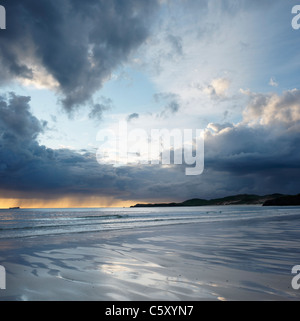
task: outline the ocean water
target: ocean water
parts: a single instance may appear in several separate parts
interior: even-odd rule
[[[59,209],[20,209],[0,210],[0,239],[24,238],[28,237],[54,235],[67,235],[73,233],[84,233],[99,232],[113,230],[136,229],[147,227],[182,224],[201,223],[210,225],[211,230],[215,224],[226,224],[248,226],[252,229],[254,224],[258,227],[265,226],[266,222],[273,223],[272,225],[268,224],[270,230],[264,230],[265,235],[270,234],[270,242],[275,236],[274,243],[278,241],[281,235],[287,241],[291,241],[300,240],[300,207],[273,207],[251,206],[207,206],[203,207],[130,208],[81,208]],[[274,236],[274,229],[278,232]],[[248,232],[244,230],[245,236]]]

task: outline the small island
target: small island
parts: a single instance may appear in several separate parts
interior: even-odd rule
[[[274,206],[280,205],[285,206],[300,205],[300,194],[296,195],[285,195],[276,193],[273,194],[261,196],[253,194],[242,194],[230,196],[227,197],[208,200],[204,199],[199,199],[197,198],[188,200],[178,203],[173,202],[171,203],[160,203],[140,204],[136,204],[130,208],[145,207],[169,207],[192,206],[205,206],[228,205],[251,205]]]

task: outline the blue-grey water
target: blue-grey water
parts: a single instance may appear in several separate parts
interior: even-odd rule
[[[232,224],[241,224],[250,228],[255,223],[259,229],[266,222],[273,222],[273,228],[279,232],[276,236],[282,235],[286,240],[291,239],[291,241],[300,236],[300,207],[273,207],[251,206],[210,206],[208,207],[177,207],[155,208],[82,208],[60,209],[20,209],[0,210],[0,239],[20,238],[44,235],[50,235],[78,233],[100,232],[104,231],[113,230],[135,229],[146,227],[181,224],[201,223],[220,224],[228,222]],[[271,232],[270,239],[275,231],[265,231],[267,234]],[[278,240],[274,238],[274,243]]]

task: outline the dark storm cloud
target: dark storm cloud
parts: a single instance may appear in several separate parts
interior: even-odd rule
[[[37,136],[45,130],[46,123],[40,121],[31,114],[29,105],[30,97],[16,96],[13,92],[7,97],[0,97],[0,189],[14,191],[33,192],[37,193],[46,192],[55,194],[63,191],[67,193],[77,192],[84,193],[91,190],[96,187],[100,189],[105,185],[109,186],[113,185],[114,178],[114,174],[107,169],[103,175],[99,170],[99,166],[90,154],[86,153],[84,155],[68,150],[53,150],[40,145],[37,141]]]
[[[297,147],[300,143],[299,133],[293,133],[283,130],[279,135],[269,126],[263,126],[259,125],[252,127],[241,125],[231,127],[217,135],[206,135],[206,143],[208,147],[206,151],[206,166],[213,168],[215,170],[232,172],[242,174],[253,174],[265,175],[266,171],[273,170],[278,172],[282,169],[291,168],[300,169],[300,153]]]
[[[41,122],[30,113],[30,108],[29,104],[30,100],[30,97],[21,96],[17,96],[13,93],[10,93],[8,98],[6,97],[0,97],[0,127],[2,130],[2,135],[9,138],[17,144],[20,142],[34,140],[38,134],[42,132],[46,124]]]
[[[205,166],[211,173],[211,179],[218,173],[223,177],[231,177],[224,180],[228,188],[233,187],[251,191],[297,193],[300,189],[300,152],[298,146],[300,146],[300,90],[295,89],[279,94],[260,94],[247,92],[250,98],[249,103],[243,114],[244,120],[237,125],[231,124],[209,124],[214,133],[207,132],[205,142],[207,147],[205,151]]]
[[[35,75],[32,65],[42,66],[59,84],[59,90],[62,95],[62,102],[67,111],[71,111],[81,104],[89,102],[94,92],[102,86],[103,82],[109,78],[113,69],[125,62],[128,57],[148,36],[153,16],[158,6],[157,1],[139,0],[90,0],[86,1],[72,0],[59,1],[51,0],[13,0],[5,1],[1,1],[7,10],[7,31],[0,34],[0,49],[1,79],[2,83],[13,79],[17,77],[23,79],[34,79]]]

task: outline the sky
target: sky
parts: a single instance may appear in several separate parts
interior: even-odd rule
[[[0,29],[0,207],[20,206],[25,207],[74,207],[129,206],[137,203],[182,201],[193,198],[214,198],[246,193],[262,195],[275,193],[296,194],[300,191],[300,31],[291,23],[298,18],[291,10],[298,2],[293,0],[96,0],[0,0],[6,12],[6,29]],[[196,175],[187,175],[186,169],[194,166],[183,157],[185,149],[169,145],[170,163],[164,165],[158,152],[155,157],[146,152],[153,129],[172,131],[176,129],[183,135],[186,130],[201,131],[201,140],[192,139],[187,143],[202,160],[203,169]],[[141,145],[133,144],[125,161],[117,164],[112,161],[127,143],[118,131],[121,122],[126,123],[129,133],[140,133],[148,135]],[[119,134],[109,144],[101,138],[105,132]],[[178,164],[174,161],[177,150],[183,162]],[[199,142],[204,149],[197,148]]]

